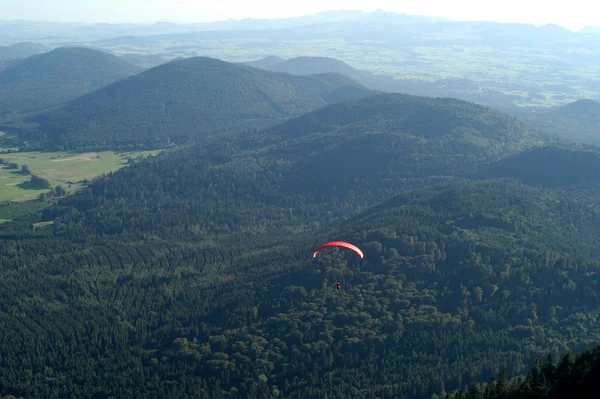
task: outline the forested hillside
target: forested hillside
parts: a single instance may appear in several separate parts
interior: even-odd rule
[[[546,172],[524,184],[513,180],[476,180],[503,168],[505,160],[551,150],[567,151],[554,167],[563,169],[564,181],[580,173],[581,148],[549,146],[550,141],[512,118],[483,107],[452,99],[429,99],[397,94],[384,94],[333,104],[266,129],[222,139],[217,136],[183,149],[171,150],[98,179],[79,194],[61,199],[38,215],[30,215],[0,225],[0,337],[3,353],[0,359],[0,394],[34,398],[90,397],[323,398],[420,398],[464,388],[473,381],[485,381],[506,368],[508,378],[527,372],[537,357],[581,350],[600,341],[598,325],[600,213],[593,181],[584,180],[572,191],[536,187]],[[323,241],[348,240],[364,250],[365,260],[333,248],[312,259],[312,251]]]
[[[598,256],[598,208],[576,196],[500,181],[453,183],[404,194],[341,224],[314,231],[317,222],[328,218],[310,211],[291,219],[296,210],[266,205],[243,212],[230,200],[232,187],[225,189],[216,201],[205,195],[172,198],[182,215],[175,221],[167,210],[148,220],[149,208],[139,207],[175,191],[169,180],[135,185],[130,173],[141,173],[148,165],[140,164],[92,184],[88,192],[45,214],[54,217],[54,225],[34,230],[28,220],[2,225],[2,324],[5,353],[0,369],[3,394],[30,397],[64,397],[72,394],[132,397],[158,391],[160,397],[176,396],[237,397],[285,397],[320,398],[324,396],[369,398],[420,397],[461,388],[475,379],[487,379],[506,367],[510,376],[526,371],[532,361],[550,351],[563,354],[568,348],[579,350],[600,339],[597,323],[598,262],[579,255]],[[365,260],[333,249],[313,261],[311,252],[319,243],[332,238],[350,240],[365,251]],[[269,180],[253,179],[253,185],[268,187]],[[337,292],[332,284],[341,280],[343,291]],[[206,227],[207,219],[221,225]],[[86,379],[78,377],[84,367]]]
[[[485,175],[489,177],[505,177],[517,179],[527,184],[558,188],[569,188],[580,185],[593,184],[597,185],[600,180],[600,152],[597,148],[591,147],[587,148],[578,146],[556,146],[552,145],[532,149],[505,158],[493,165]]]
[[[376,204],[404,190],[439,182],[480,176],[493,161],[526,148],[538,146],[544,140],[513,119],[483,107],[455,100],[431,99],[392,94],[386,94],[329,106],[258,133],[245,135],[234,140],[221,140],[218,136],[209,144],[198,145],[124,171],[129,178],[107,182],[103,189],[110,193],[131,192],[126,186],[137,187],[135,191],[153,193],[151,200],[140,194],[121,199],[130,204],[120,212],[138,214],[115,226],[105,217],[84,222],[101,230],[138,231],[167,220],[175,230],[181,228],[191,198],[204,198],[204,203],[197,204],[194,212],[208,212],[196,222],[202,228],[231,230],[239,227],[230,224],[232,210],[249,225],[255,223],[270,224],[276,221],[253,214],[265,206],[284,207],[284,224],[311,213],[319,223],[326,223],[329,217],[344,217],[363,207]],[[219,201],[236,204],[222,213],[204,207]],[[114,203],[107,201],[97,205],[105,207],[101,214],[113,212]],[[85,195],[72,200],[86,202]]]
[[[521,118],[531,125],[553,134],[575,141],[596,145],[600,145],[600,103],[592,100],[579,100],[561,107],[545,110],[539,110],[534,113],[530,112],[526,113],[522,112]]]
[[[141,71],[141,69],[107,53],[80,47],[62,47],[46,53],[34,55],[0,72],[0,114],[22,112],[45,108],[62,103],[129,76]]]
[[[446,397],[448,399],[517,399],[534,398],[563,399],[591,397],[597,390],[600,366],[600,346],[593,347],[576,356],[568,353],[556,361],[554,357],[550,355],[543,362],[537,361],[535,365],[527,375],[513,380],[507,380],[506,375],[501,373],[497,378],[493,378],[488,384],[470,386],[467,391],[460,391]]]
[[[363,97],[373,93],[343,75],[329,74],[301,77],[263,71],[245,66],[202,57],[195,57],[170,62],[148,70],[79,98],[61,108],[36,117],[34,121],[40,124],[38,130],[29,133],[32,139],[43,140],[66,148],[143,146],[152,147],[188,143],[208,135],[254,128],[295,116],[333,102]]]

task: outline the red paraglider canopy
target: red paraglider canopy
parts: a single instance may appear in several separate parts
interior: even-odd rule
[[[319,247],[313,254],[313,258],[317,256],[318,252],[325,248],[332,247],[342,247],[350,250],[354,252],[358,255],[359,255],[361,259],[365,257],[364,256],[362,252],[359,248],[352,244],[346,242],[336,241],[332,241],[334,242],[329,242]]]

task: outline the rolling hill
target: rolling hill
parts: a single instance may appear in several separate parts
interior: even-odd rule
[[[45,53],[51,49],[46,46],[38,43],[20,42],[22,43],[17,43],[7,46],[0,46],[0,60],[13,59],[23,59],[31,56],[36,54]]]
[[[32,111],[57,105],[139,72],[140,69],[112,55],[102,52],[85,48],[71,47],[64,47],[42,54],[32,56],[15,65],[0,72],[0,114]]]
[[[370,72],[356,69],[344,62],[330,57],[315,57],[303,56],[277,62],[278,57],[271,56],[251,62],[245,63],[251,66],[268,70],[289,73],[295,75],[303,75],[317,73],[335,72],[350,77],[366,87],[383,92],[394,93],[402,93],[414,95],[433,97],[452,97],[496,107],[508,107],[516,97],[487,90],[480,91],[480,83],[467,79],[440,79],[433,82],[428,82],[411,79],[396,79],[391,76],[374,74]]]
[[[479,177],[488,167],[504,157],[544,144],[545,140],[514,119],[484,107],[452,99],[434,99],[394,94],[383,94],[326,106],[273,127],[224,140],[219,134],[199,144],[144,164],[143,171],[131,167],[125,179],[113,180],[101,189],[113,193],[131,190],[145,192],[152,186],[153,201],[126,199],[132,208],[122,209],[123,215],[143,209],[144,217],[124,217],[125,221],[115,226],[107,219],[90,214],[85,222],[103,232],[152,231],[152,226],[164,224],[166,219],[174,230],[181,224],[192,223],[207,234],[253,227],[254,223],[281,228],[297,224],[309,214],[319,218],[319,223],[325,226],[362,208],[376,204],[403,191],[436,183]],[[215,200],[230,204],[223,213],[210,207]],[[187,210],[203,216],[191,223]],[[190,198],[202,198],[203,202],[190,208]],[[265,219],[261,211],[265,207],[275,213]],[[107,202],[101,213],[111,212],[112,202]],[[72,200],[87,202],[82,196]]]
[[[79,98],[56,110],[38,116],[33,120],[39,124],[39,131],[48,137],[50,143],[76,148],[98,146],[112,147],[125,146],[163,146],[172,143],[187,143],[214,133],[249,129],[295,116],[333,102],[362,97],[374,93],[346,77],[336,74],[325,74],[302,77],[263,71],[245,66],[202,57],[196,57],[169,62],[103,88]]]
[[[538,110],[534,113],[530,112],[519,115],[524,121],[545,131],[570,140],[589,144],[600,145],[600,103],[592,100],[588,100],[584,99],[559,107],[546,110]]]
[[[579,148],[575,146],[544,146],[525,151],[505,158],[490,167],[488,171],[484,173],[485,177],[518,179],[525,184],[556,188],[571,188],[584,185],[596,185],[600,180],[600,151],[596,148]]]

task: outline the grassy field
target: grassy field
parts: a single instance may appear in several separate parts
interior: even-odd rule
[[[27,165],[33,174],[45,178],[53,187],[60,185],[69,192],[74,192],[83,186],[82,181],[91,179],[99,175],[117,170],[126,165],[127,159],[156,154],[160,151],[151,151],[118,153],[110,151],[103,152],[80,153],[64,152],[31,152],[0,154],[0,158],[19,165],[19,170],[9,170],[4,164],[0,169],[0,202],[11,201],[25,201],[35,199],[42,193],[50,191],[46,189],[30,189],[26,183],[30,180],[30,176],[22,174],[20,170],[22,165]],[[0,210],[0,220],[3,214]]]

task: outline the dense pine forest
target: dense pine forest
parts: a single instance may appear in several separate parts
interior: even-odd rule
[[[497,378],[493,378],[489,383],[484,385],[472,384],[467,391],[460,391],[445,397],[449,399],[482,399],[486,398],[495,399],[544,398],[552,399],[565,398],[582,398],[595,396],[597,389],[598,372],[600,364],[600,346],[594,347],[574,357],[571,353],[567,353],[556,362],[551,354],[543,361],[536,361],[531,371],[525,376],[508,381],[505,373],[501,373]]]
[[[579,176],[583,166],[596,167],[598,152],[551,140],[508,116],[463,101],[385,94],[328,106],[276,126],[168,151],[97,179],[78,194],[58,199],[51,207],[0,225],[0,394],[28,398],[141,398],[150,397],[261,398],[425,398],[461,390],[474,399],[495,387],[504,388],[509,379],[531,372],[524,382],[546,372],[543,385],[532,387],[545,395],[569,374],[536,365],[536,360],[585,350],[600,341],[598,324],[600,211],[597,205],[598,185],[594,174]],[[549,183],[544,170],[523,175],[507,166],[507,158],[525,163],[555,153],[553,167],[562,172],[561,185]],[[333,248],[312,259],[312,250],[329,240],[348,240],[364,250],[365,259]],[[589,361],[585,355],[568,367],[570,371]],[[502,382],[479,386],[493,377]]]

